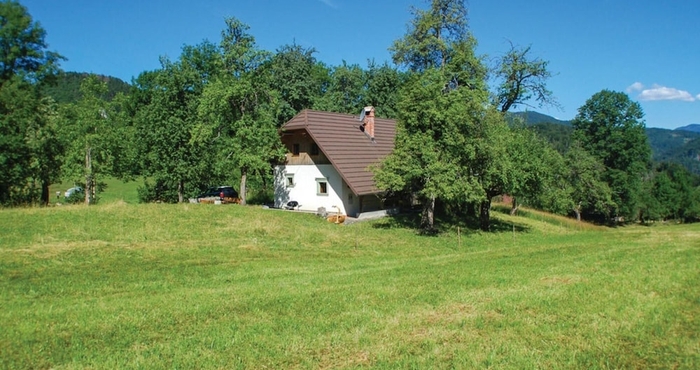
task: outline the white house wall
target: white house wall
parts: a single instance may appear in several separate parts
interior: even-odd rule
[[[297,201],[300,205],[298,209],[303,211],[316,212],[319,207],[324,207],[329,213],[338,212],[336,206],[340,208],[340,214],[355,215],[358,211],[357,207],[358,201],[349,188],[332,165],[280,165],[275,168],[275,206],[282,208],[290,201]],[[317,194],[318,178],[326,178],[328,186],[326,195]],[[293,175],[294,186],[287,186],[287,175]]]

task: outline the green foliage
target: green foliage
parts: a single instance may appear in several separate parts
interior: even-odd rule
[[[574,132],[574,138],[582,143],[583,148],[600,160],[605,165],[605,173],[604,178],[612,190],[613,198],[617,208],[615,214],[629,220],[636,220],[641,187],[642,177],[650,166],[651,152],[646,136],[642,110],[638,103],[632,102],[625,93],[603,90],[593,95],[582,107],[573,122]]]
[[[406,35],[395,42],[391,49],[394,62],[409,68],[411,73],[400,91],[397,116],[398,124],[395,151],[374,171],[378,187],[395,192],[409,192],[417,195],[423,203],[421,227],[430,232],[434,227],[434,215],[436,200],[453,201],[459,203],[490,201],[489,195],[495,186],[501,157],[493,145],[497,143],[498,127],[505,127],[503,120],[496,120],[486,107],[488,96],[485,83],[486,70],[474,50],[476,42],[467,30],[466,9],[462,1],[442,1],[434,0],[428,10],[414,9],[414,18]]]
[[[571,138],[573,131],[572,127],[556,123],[542,122],[530,126],[530,129],[537,133],[541,137],[547,140],[551,146],[561,154],[565,154],[571,145]]]
[[[263,67],[263,73],[269,74],[266,80],[269,89],[277,92],[279,101],[277,116],[277,125],[281,126],[303,109],[313,107],[313,103],[322,93],[323,84],[328,80],[328,68],[319,63],[313,55],[317,51],[312,48],[306,49],[296,44],[281,46]]]
[[[396,40],[390,49],[394,63],[407,67],[410,71],[422,72],[432,68],[441,68],[451,63],[459,55],[459,50],[465,42],[471,42],[472,38],[468,31],[467,16],[467,10],[463,0],[431,0],[429,9],[425,10],[412,8],[413,17],[408,31],[403,38]],[[459,61],[455,60],[454,64],[459,65]]]
[[[597,215],[609,216],[616,205],[613,199],[613,191],[609,185],[605,180],[605,168],[602,162],[595,156],[586,150],[579,142],[575,142],[567,153],[566,158],[566,167],[568,170],[567,178],[570,185],[570,198],[572,202],[571,206],[579,219],[582,213],[593,217],[597,217]],[[601,221],[605,222],[605,218]]]
[[[95,202],[99,189],[98,185],[105,176],[114,174],[114,168],[119,156],[120,142],[125,140],[129,143],[129,138],[120,127],[124,124],[118,108],[117,101],[113,104],[106,101],[104,97],[107,92],[107,85],[96,76],[91,76],[83,80],[81,87],[82,98],[76,103],[62,107],[61,116],[60,134],[66,145],[62,167],[63,177],[77,183],[84,183],[86,205]]]
[[[62,58],[59,54],[46,50],[45,31],[38,23],[34,22],[24,6],[15,1],[1,1],[0,7],[0,205],[32,204],[40,198],[42,203],[48,203],[48,186],[57,176],[59,144],[55,137],[55,108],[50,100],[44,100],[38,86],[43,83],[49,83],[58,68],[58,63]],[[41,190],[38,194],[37,185]]]
[[[168,184],[161,180],[156,181],[152,183],[145,179],[143,185],[137,187],[137,197],[139,203],[150,203],[154,202],[173,203],[177,202],[178,199],[177,184]]]
[[[511,49],[501,57],[498,67],[493,73],[493,78],[498,82],[495,91],[494,104],[503,112],[507,112],[511,109],[523,105],[529,106],[529,102],[534,100],[540,108],[545,105],[558,106],[551,91],[547,89],[546,84],[547,80],[552,77],[552,73],[548,70],[548,62],[538,58],[530,56],[531,47],[516,47],[511,42]]]
[[[177,198],[166,200],[183,202],[186,196],[210,181],[215,175],[209,169],[208,158],[214,158],[214,153],[211,147],[200,145],[194,138],[200,123],[197,116],[197,111],[207,78],[216,75],[216,62],[220,57],[214,45],[206,42],[194,47],[190,46],[184,47],[182,56],[175,63],[162,57],[160,70],[142,74],[136,79],[137,89],[141,90],[135,93],[136,111],[134,121],[142,176],[152,177],[157,183],[173,185],[177,191]]]
[[[26,8],[18,2],[13,0],[0,1],[0,46],[0,84],[17,77],[28,82],[40,82],[52,77],[57,71],[58,62],[64,58],[57,53],[46,50],[48,44],[45,42],[46,32],[38,23],[33,21]]]
[[[663,220],[675,220],[683,222],[694,221],[700,217],[698,212],[700,199],[697,197],[700,184],[700,177],[691,173],[678,163],[660,163],[651,173],[644,185],[640,218],[644,221]]]
[[[225,31],[221,46],[224,62],[228,59],[230,50],[234,50],[238,63],[225,63],[226,68],[207,85],[202,94],[198,110],[198,116],[203,123],[197,127],[197,136],[192,139],[202,146],[212,141],[219,158],[227,158],[218,164],[229,164],[240,171],[241,177],[239,192],[242,205],[247,203],[247,178],[249,174],[262,173],[264,177],[271,164],[279,160],[285,155],[278,135],[275,117],[278,100],[276,93],[266,90],[268,76],[260,66],[267,61],[268,54],[258,49],[255,44],[254,38],[246,33],[248,27],[234,19],[230,19],[226,21],[229,28]],[[239,63],[246,60],[250,62]]]

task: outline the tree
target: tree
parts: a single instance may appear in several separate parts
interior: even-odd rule
[[[523,126],[514,125],[509,128],[509,140],[507,144],[507,159],[511,162],[509,171],[507,193],[512,196],[512,202],[511,215],[515,215],[519,207],[519,202],[525,201],[525,203],[534,202],[537,197],[541,197],[543,193],[557,188],[551,179],[557,167],[560,155],[547,142],[542,139],[533,131]]]
[[[225,162],[240,170],[240,184],[239,193],[242,205],[247,203],[247,182],[249,174],[260,173],[264,175],[271,167],[270,163],[284,156],[276,125],[276,96],[265,88],[269,82],[264,79],[270,76],[263,73],[261,66],[268,61],[269,54],[257,48],[253,37],[247,33],[248,26],[235,19],[231,18],[226,21],[227,27],[222,34],[222,41],[220,45],[224,60],[228,60],[233,50],[235,63],[224,63],[224,68],[220,70],[215,79],[206,86],[202,95],[198,111],[202,123],[194,139],[199,143],[213,143],[220,158],[226,158]]]
[[[475,155],[469,134],[469,124],[473,124],[468,107],[464,103],[470,100],[466,89],[444,92],[445,81],[449,80],[443,70],[429,69],[422,73],[412,75],[403,89],[399,103],[399,112],[396,142],[394,150],[375,171],[375,179],[379,187],[396,192],[407,191],[418,196],[422,203],[421,228],[426,231],[433,231],[436,200],[440,198],[445,200],[476,201],[480,199],[480,189],[474,178],[462,171],[464,156]]]
[[[65,177],[77,182],[82,181],[85,186],[85,204],[90,205],[96,201],[98,193],[104,185],[99,180],[107,175],[112,174],[112,166],[115,158],[114,143],[118,139],[114,129],[118,124],[112,108],[104,97],[107,91],[107,85],[96,76],[91,76],[83,81],[81,85],[81,92],[82,98],[76,103],[63,108],[60,134],[64,139],[66,148],[62,171]]]
[[[314,109],[343,113],[356,114],[361,111],[364,106],[368,105],[366,97],[366,77],[365,72],[357,64],[353,65],[348,65],[345,61],[341,66],[337,66],[332,68],[329,75],[330,80],[323,95],[319,96],[314,103]]]
[[[155,196],[161,200],[183,202],[186,194],[197,190],[209,177],[211,162],[215,156],[208,146],[203,146],[192,139],[199,125],[197,109],[206,82],[216,73],[220,59],[215,45],[205,42],[197,46],[185,46],[179,60],[174,62],[161,57],[161,70],[143,73],[136,79],[136,87],[140,90],[133,95],[139,105],[136,111],[135,122],[137,140],[141,161],[142,174],[155,180],[159,190]],[[166,195],[176,190],[174,199]],[[188,185],[194,188],[188,191]]]
[[[30,81],[41,81],[54,75],[57,71],[59,61],[64,58],[57,53],[46,50],[47,46],[45,39],[46,33],[39,23],[33,21],[26,8],[16,1],[0,1],[0,84],[10,80],[15,76]]]
[[[546,82],[552,75],[548,68],[548,62],[541,59],[530,56],[531,46],[519,48],[512,44],[509,51],[501,57],[500,62],[493,74],[497,82],[497,86],[495,94],[495,103],[499,108],[501,112],[506,112],[520,105],[530,106],[528,102],[532,100],[538,103],[539,108],[545,105],[559,106],[551,91],[547,89]]]
[[[599,215],[609,215],[615,204],[612,198],[612,191],[608,184],[604,179],[605,169],[604,165],[594,156],[585,150],[579,142],[574,142],[571,147],[566,156],[566,167],[568,170],[567,180],[570,185],[569,196],[571,210],[575,213],[577,220],[581,220],[582,214]]]
[[[600,160],[605,167],[604,179],[612,190],[612,199],[616,206],[616,216],[620,216],[628,220],[636,219],[641,186],[642,176],[647,172],[651,157],[651,150],[647,141],[642,110],[638,103],[632,102],[625,93],[603,90],[594,95],[582,106],[572,123],[574,128],[573,139],[579,141],[585,150]]]
[[[40,25],[33,21],[26,8],[15,1],[1,1],[0,6],[0,204],[11,204],[31,202],[36,199],[34,185],[38,178],[50,179],[39,172],[38,160],[45,164],[55,158],[37,158],[36,155],[54,155],[54,151],[42,151],[42,142],[49,130],[43,127],[50,121],[38,84],[49,82],[58,67],[58,63],[62,58],[59,54],[46,50],[47,46],[44,40],[46,33]]]
[[[304,48],[296,44],[281,46],[267,63],[263,64],[261,73],[266,73],[270,77],[266,78],[269,85],[269,89],[278,92],[279,106],[277,116],[277,125],[281,126],[297,114],[301,110],[313,107],[315,100],[322,94],[324,81],[326,83],[329,73],[327,67],[319,63],[313,55],[317,51],[312,48]]]
[[[374,106],[377,110],[377,115],[386,118],[396,118],[398,115],[398,107],[399,92],[406,80],[407,74],[389,66],[386,62],[379,66],[371,60],[365,73],[366,85],[366,90],[365,97],[366,105]]]
[[[59,181],[61,176],[62,158],[66,146],[66,142],[62,141],[59,134],[60,128],[60,120],[59,109],[55,102],[51,98],[45,97],[40,101],[39,112],[37,119],[36,124],[30,126],[27,132],[27,142],[32,154],[31,169],[34,178],[39,184],[41,189],[40,196],[40,203],[46,206],[49,202],[49,188],[52,183]]]
[[[466,8],[463,1],[433,0],[428,10],[414,10],[414,18],[406,35],[395,42],[391,49],[394,62],[409,69],[408,81],[401,89],[397,112],[398,128],[395,149],[375,172],[379,186],[396,191],[401,189],[418,195],[423,205],[421,225],[424,230],[433,230],[436,199],[442,199],[446,201],[480,203],[482,207],[490,207],[490,194],[499,187],[498,178],[503,156],[496,147],[498,132],[506,125],[501,116],[496,117],[488,106],[488,93],[485,82],[486,70],[474,51],[476,42],[467,29]],[[488,219],[489,209],[481,213]]]

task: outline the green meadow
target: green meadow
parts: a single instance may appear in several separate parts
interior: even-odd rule
[[[500,232],[484,233],[464,228],[448,228],[436,236],[420,236],[400,218],[336,226],[312,215],[247,206],[136,204],[135,199],[113,196],[95,206],[72,205],[0,210],[0,367],[9,369],[214,368],[324,368],[486,368],[603,369],[634,368],[691,369],[700,367],[700,224],[602,228],[532,211],[515,217],[494,211]]]

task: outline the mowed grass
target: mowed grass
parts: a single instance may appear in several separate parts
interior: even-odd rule
[[[91,207],[80,206],[0,210],[0,368],[102,369],[107,368],[525,368],[699,368],[700,360],[700,225],[606,228],[576,225],[543,216],[515,217],[493,212],[498,222],[516,231],[489,233],[451,229],[435,237],[421,236],[392,219],[338,226],[310,215],[242,206],[134,204],[116,200]]]

